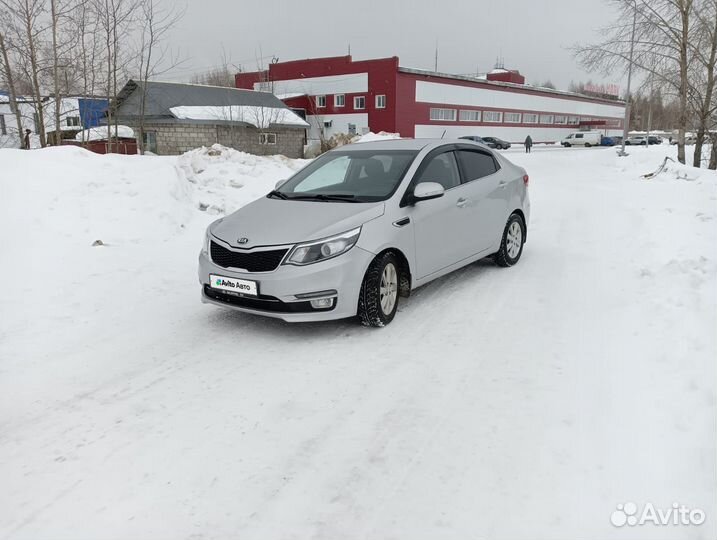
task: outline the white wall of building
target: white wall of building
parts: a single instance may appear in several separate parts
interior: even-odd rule
[[[294,93],[312,95],[346,94],[368,92],[368,73],[363,73],[329,76],[295,79],[267,82],[259,82],[254,84],[254,90],[272,91],[275,94],[290,94]]]
[[[421,102],[443,104],[459,106],[482,107],[504,109],[515,109],[521,111],[542,111],[570,115],[595,116],[621,118],[624,114],[624,107],[617,105],[612,105],[560,98],[482,88],[478,88],[448,84],[422,81],[416,81],[416,101]]]

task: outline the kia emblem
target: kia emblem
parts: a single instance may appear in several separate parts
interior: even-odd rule
[[[244,244],[248,243],[249,239],[245,237],[241,237],[243,238],[239,238],[238,241],[239,244]]]

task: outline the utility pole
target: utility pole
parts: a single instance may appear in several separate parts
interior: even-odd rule
[[[626,156],[627,154],[625,150],[625,141],[628,135],[628,126],[630,117],[631,105],[631,98],[630,94],[631,90],[631,80],[633,64],[634,45],[636,29],[637,9],[637,0],[633,0],[634,4],[634,9],[632,31],[631,39],[628,71],[627,90],[623,131],[623,138],[620,152],[618,152],[618,156]]]
[[[435,72],[439,71],[438,70],[438,45],[436,40],[435,54],[434,69]]]

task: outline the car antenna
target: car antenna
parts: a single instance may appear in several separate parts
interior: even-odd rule
[[[445,128],[442,134],[441,139],[443,139],[446,133],[446,132]]]

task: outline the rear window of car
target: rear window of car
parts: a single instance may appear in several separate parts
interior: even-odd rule
[[[498,165],[492,156],[483,152],[464,150],[460,150],[456,152],[464,175],[464,181],[470,181],[485,177],[495,173],[498,169]]]

